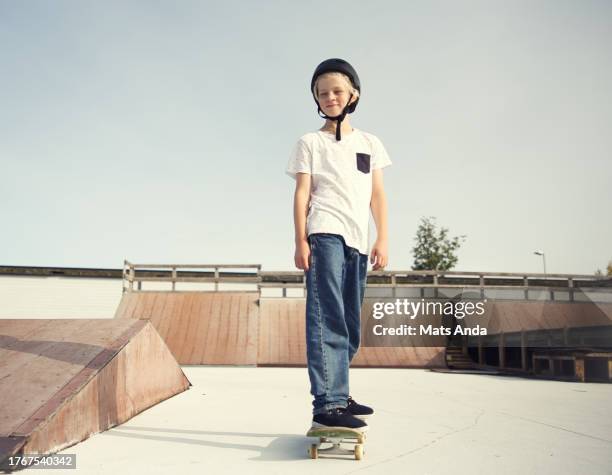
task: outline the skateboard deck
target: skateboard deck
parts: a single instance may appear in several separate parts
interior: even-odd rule
[[[347,428],[337,427],[316,427],[309,430],[306,435],[308,437],[318,438],[320,442],[311,444],[309,448],[309,454],[312,459],[316,459],[320,454],[351,455],[357,460],[361,460],[365,454],[364,445],[366,437],[365,432]],[[352,450],[342,447],[341,444],[352,445]],[[325,444],[332,444],[321,449],[321,446]]]

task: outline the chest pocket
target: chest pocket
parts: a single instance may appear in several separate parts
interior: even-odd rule
[[[361,153],[356,153],[356,165],[358,170],[363,173],[366,174],[370,173],[370,156],[369,154]]]

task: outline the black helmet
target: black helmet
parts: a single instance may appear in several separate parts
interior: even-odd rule
[[[336,140],[341,140],[341,136],[340,132],[341,124],[347,114],[354,112],[359,101],[359,97],[351,105],[352,93],[349,98],[349,102],[340,115],[334,117],[330,117],[320,112],[322,112],[314,91],[315,84],[318,77],[326,73],[333,72],[339,72],[348,76],[354,88],[361,93],[361,86],[359,78],[355,70],[347,61],[337,58],[333,58],[324,61],[317,66],[313,75],[311,82],[311,90],[314,99],[318,107],[318,112],[321,117],[337,121],[336,134]]]

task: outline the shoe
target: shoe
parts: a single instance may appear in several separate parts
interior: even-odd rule
[[[314,415],[312,423],[312,428],[328,427],[339,428],[347,428],[357,430],[363,432],[367,430],[368,426],[364,421],[354,416],[345,408],[335,408],[323,413]]]
[[[364,420],[371,416],[374,412],[372,408],[361,404],[358,404],[353,398],[349,396],[347,401],[348,405],[347,404],[347,409],[351,414],[357,418]]]

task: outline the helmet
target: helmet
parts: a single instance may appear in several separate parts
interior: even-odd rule
[[[321,117],[337,121],[336,134],[336,140],[341,140],[341,136],[340,132],[341,124],[347,114],[354,112],[359,101],[359,96],[356,101],[350,104],[353,94],[349,98],[349,102],[340,115],[334,117],[330,117],[324,114],[321,115],[321,109],[318,101],[315,95],[314,89],[317,78],[325,73],[334,72],[339,72],[348,76],[354,88],[361,92],[361,86],[359,78],[354,68],[345,60],[337,58],[333,58],[324,61],[317,66],[313,75],[311,82],[311,90],[314,99],[318,107],[318,112]]]

